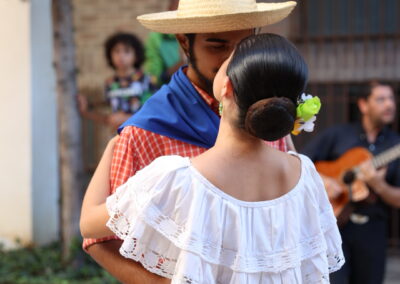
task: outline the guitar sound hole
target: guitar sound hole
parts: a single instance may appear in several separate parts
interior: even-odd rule
[[[343,181],[346,185],[350,185],[355,179],[355,175],[354,171],[350,170],[348,171],[346,171],[343,177]]]

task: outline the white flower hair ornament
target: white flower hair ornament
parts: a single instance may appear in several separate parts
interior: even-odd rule
[[[296,109],[296,116],[297,116],[292,133],[293,135],[297,135],[303,130],[307,132],[312,132],[314,129],[314,122],[316,121],[316,117],[321,107],[321,103],[319,97],[313,97],[312,95],[303,93],[298,101],[298,105]]]

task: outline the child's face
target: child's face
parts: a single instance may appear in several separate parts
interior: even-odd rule
[[[129,46],[122,43],[117,43],[114,47],[111,52],[111,58],[115,69],[125,69],[130,68],[133,66],[135,59],[135,54],[133,49]]]

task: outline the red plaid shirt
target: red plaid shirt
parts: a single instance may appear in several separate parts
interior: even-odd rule
[[[206,151],[207,149],[164,136],[133,126],[126,126],[120,134],[120,137],[115,146],[112,162],[110,176],[111,190],[110,194],[114,193],[117,187],[124,183],[139,170],[148,165],[158,157],[166,155],[177,155],[185,157],[194,157]],[[205,101],[214,111],[218,113],[218,103],[215,99],[199,88],[195,86],[196,89]],[[86,249],[91,245],[100,242],[117,239],[116,235],[99,239],[84,239],[83,248]],[[282,151],[287,151],[286,144],[284,138],[274,142],[267,142],[267,144]]]

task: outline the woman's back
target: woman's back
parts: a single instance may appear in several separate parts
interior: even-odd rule
[[[287,154],[273,149],[265,145],[261,145],[259,151],[242,151],[233,153],[224,147],[215,147],[193,159],[192,163],[197,169],[204,176],[214,185],[229,195],[243,201],[257,201],[272,200],[289,192],[298,183],[301,173],[301,162],[297,156]]]

